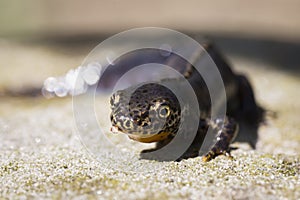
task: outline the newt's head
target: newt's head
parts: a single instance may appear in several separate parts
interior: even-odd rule
[[[126,89],[115,92],[110,99],[111,113],[110,117],[112,125],[111,132],[120,132],[128,134],[129,138],[142,142],[155,142],[166,139],[171,134],[177,132],[180,120],[181,111],[179,102],[175,95],[167,87],[154,83],[149,83],[136,88],[131,87]]]

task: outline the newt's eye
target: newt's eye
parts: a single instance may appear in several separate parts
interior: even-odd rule
[[[124,122],[124,126],[127,130],[128,129],[132,128],[132,124],[131,121],[127,120]]]
[[[159,116],[162,118],[167,118],[170,114],[170,110],[168,106],[161,106],[159,110]]]

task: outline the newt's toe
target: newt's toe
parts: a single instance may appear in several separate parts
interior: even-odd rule
[[[207,162],[211,160],[215,157],[214,154],[215,156],[214,152],[210,151],[210,152],[206,154],[206,155],[202,157],[202,161],[205,162]]]

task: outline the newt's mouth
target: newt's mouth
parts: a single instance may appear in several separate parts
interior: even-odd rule
[[[120,133],[128,135],[128,136],[130,139],[144,143],[148,143],[157,142],[163,140],[165,140],[170,134],[170,132],[162,132],[155,134],[140,135],[125,133],[118,127],[116,126],[112,126],[110,129],[111,132],[115,134],[120,134]]]
[[[138,135],[133,135],[131,134],[127,136],[130,138],[130,139],[144,143],[146,143],[159,142],[159,141],[167,139],[170,134],[170,132],[163,132],[159,133],[146,136]]]

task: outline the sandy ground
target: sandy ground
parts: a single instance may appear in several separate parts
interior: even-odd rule
[[[137,159],[140,147],[137,143],[111,135],[108,131],[109,123],[100,124],[107,135],[113,139],[114,143],[113,147],[106,146],[103,141],[99,141],[99,152],[109,156],[99,161],[89,154],[81,143],[73,116],[72,98],[57,99],[0,97],[0,198],[42,198],[63,199],[67,198],[90,199],[225,199],[300,199],[300,138],[299,134],[300,126],[299,114],[300,110],[299,91],[300,75],[272,69],[264,63],[235,57],[230,58],[236,70],[246,73],[254,85],[258,100],[264,107],[277,113],[277,118],[268,117],[268,124],[260,127],[259,132],[259,139],[256,150],[252,150],[246,143],[234,143],[239,149],[232,152],[233,160],[220,156],[208,163],[203,163],[200,157],[184,160],[180,162],[161,162],[142,160]],[[0,52],[1,74],[1,88],[21,88],[25,86],[39,85],[47,76],[63,74],[68,68],[77,67],[88,52],[88,47],[82,48],[75,53],[70,49],[48,48],[44,46],[13,43],[1,40]],[[96,97],[100,118],[108,114],[105,107],[106,97]]]

